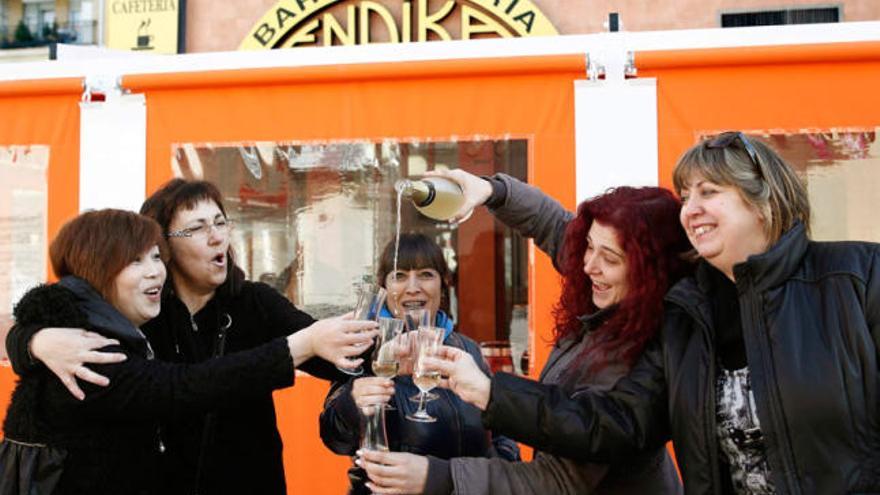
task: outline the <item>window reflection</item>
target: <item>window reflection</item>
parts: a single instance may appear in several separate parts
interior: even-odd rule
[[[811,205],[811,227],[812,237],[817,240],[861,240],[880,242],[880,225],[873,216],[874,209],[880,202],[880,188],[875,187],[880,181],[880,145],[877,141],[877,128],[864,129],[839,129],[789,132],[779,131],[747,131],[749,137],[761,140],[775,149],[797,172],[806,183]]]
[[[47,171],[49,160],[49,147],[42,145],[26,145],[22,146],[0,146],[0,225],[0,361],[5,357],[5,336],[12,323],[12,311],[14,303],[18,301],[28,289],[46,281],[47,251],[46,231],[47,227]]]
[[[275,287],[299,307],[318,318],[349,311],[354,304],[353,284],[373,278],[383,247],[393,238],[396,218],[396,194],[392,185],[399,179],[442,168],[463,168],[480,176],[502,171],[525,181],[528,152],[526,139],[474,139],[441,141],[275,142],[180,144],[173,151],[172,166],[177,176],[208,179],[218,185],[237,224],[232,239],[238,262],[252,280],[260,280]],[[484,213],[457,227],[427,219],[405,202],[402,209],[402,230],[428,234],[442,247],[456,280],[451,296],[452,312],[462,332],[478,340],[508,340],[511,325],[518,330],[514,349],[524,349],[527,294],[527,258],[525,241]]]

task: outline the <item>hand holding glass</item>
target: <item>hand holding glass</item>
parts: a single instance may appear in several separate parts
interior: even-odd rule
[[[439,384],[441,379],[439,371],[426,369],[423,364],[424,358],[434,356],[440,347],[444,333],[443,328],[431,327],[421,327],[417,332],[415,342],[416,353],[413,371],[413,381],[420,391],[418,409],[415,413],[406,416],[407,419],[418,422],[433,422],[437,420],[426,412],[426,397],[428,392]]]
[[[354,312],[353,319],[358,320],[376,320],[384,304],[386,296],[385,289],[375,284],[367,283],[363,283],[357,286],[357,304]],[[354,376],[358,376],[363,374],[363,367],[359,366],[353,369],[349,369],[337,367],[341,372]]]

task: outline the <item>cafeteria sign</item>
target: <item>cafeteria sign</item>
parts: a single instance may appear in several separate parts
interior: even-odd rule
[[[107,29],[106,44],[108,48],[170,54],[179,53],[179,44],[180,0],[106,0],[105,5],[105,16]]]
[[[468,39],[491,37],[517,37],[557,35],[556,29],[531,0],[447,0],[443,2],[430,2],[426,0],[404,0],[394,3],[365,0],[281,0],[259,20],[240,45],[240,49],[256,50],[311,45],[354,45],[382,42],[400,43],[435,40]]]

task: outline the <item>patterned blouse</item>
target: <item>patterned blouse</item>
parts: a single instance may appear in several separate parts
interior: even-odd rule
[[[772,481],[770,468],[767,459],[764,440],[759,421],[750,382],[749,368],[746,367],[731,371],[723,368],[716,381],[716,399],[717,435],[721,451],[729,466],[734,492],[740,495],[760,495],[776,493]]]

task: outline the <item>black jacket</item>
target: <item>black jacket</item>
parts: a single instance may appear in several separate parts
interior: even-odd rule
[[[390,402],[397,410],[386,411],[386,425],[390,451],[407,452],[443,459],[458,457],[476,457],[499,456],[509,460],[519,460],[518,446],[510,439],[494,436],[482,426],[479,409],[464,402],[456,395],[445,389],[437,388],[431,391],[439,397],[427,404],[428,413],[438,419],[432,423],[421,423],[408,420],[404,417],[416,411],[419,404],[409,399],[419,394],[419,388],[413,383],[411,375],[395,377],[395,392]],[[335,383],[325,402],[325,408],[320,417],[320,433],[325,445],[339,455],[353,455],[360,445],[360,413],[351,395],[352,379]],[[456,332],[451,332],[443,344],[465,350],[481,365],[485,374],[490,372],[482,357],[478,345],[472,340]],[[349,473],[353,484],[353,493],[369,493],[363,486],[363,473],[357,469]],[[444,473],[432,473],[437,477]]]
[[[207,416],[193,416],[163,423],[162,436],[167,448],[163,458],[164,493],[186,495],[210,495],[251,493],[283,495],[287,494],[282,454],[282,442],[276,423],[276,413],[271,392],[254,388],[251,393]],[[228,278],[205,307],[193,316],[167,283],[160,315],[146,324],[143,328],[159,359],[175,362],[198,363],[217,355],[253,348],[280,336],[286,336],[312,324],[316,320],[295,307],[277,291],[265,284],[246,281],[241,270],[233,269]],[[326,379],[333,379],[343,375],[331,364],[316,357],[302,364],[299,369]],[[194,488],[199,477],[199,489]]]
[[[159,420],[173,421],[185,415],[235,403],[245,394],[259,392],[268,394],[271,390],[292,384],[294,369],[286,339],[277,339],[256,349],[198,365],[171,364],[149,359],[149,349],[143,336],[83,281],[68,277],[59,284],[38,287],[28,292],[15,308],[15,321],[23,327],[71,326],[85,328],[119,340],[121,344],[104,350],[126,353],[127,359],[122,363],[91,366],[94,370],[108,377],[111,383],[107,388],[80,382],[86,393],[85,401],[76,400],[47,368],[35,365],[23,374],[13,394],[4,424],[4,435],[9,439],[30,444],[44,444],[66,452],[62,475],[55,493],[130,494],[161,492],[156,485],[160,447]]]
[[[284,495],[286,491],[281,438],[276,425],[276,415],[271,391],[254,387],[234,401],[228,401],[211,413],[182,415],[161,422],[161,438],[165,448],[160,460],[161,466],[157,478],[163,494],[206,495],[249,493]],[[231,265],[226,282],[218,288],[214,297],[196,315],[191,315],[185,305],[174,293],[171,282],[164,286],[161,314],[141,327],[159,360],[176,363],[200,363],[219,355],[253,348],[311,325],[315,320],[295,307],[275,290],[265,284],[246,281],[241,270]],[[27,344],[34,333],[45,326],[16,324],[7,338],[7,348],[14,368],[20,375],[28,371]],[[299,367],[310,374],[330,380],[343,376],[332,364],[315,357]],[[201,481],[196,489],[197,476]]]
[[[634,455],[611,465],[575,460],[536,450],[532,462],[508,462],[501,459],[461,458],[451,460],[451,468],[456,494],[477,495],[499,493],[522,495],[541,493],[565,494],[638,495],[669,495],[683,493],[680,480],[668,452],[662,447]],[[594,331],[612,312],[605,310],[583,318],[584,334],[565,338],[556,342],[541,373],[540,382],[557,384],[571,396],[592,391],[607,391],[630,370],[624,362],[614,362],[597,371],[593,371],[585,364],[600,356],[593,350],[585,356],[579,356],[600,333]]]
[[[757,409],[776,490],[781,494],[830,494],[878,492],[880,488],[880,375],[878,371],[878,345],[880,341],[880,245],[857,242],[810,242],[802,225],[797,225],[768,251],[734,267],[747,357]],[[696,277],[683,280],[670,291],[662,336],[653,342],[630,374],[608,394],[587,394],[571,399],[555,388],[500,374],[493,380],[490,403],[483,420],[494,429],[543,449],[577,458],[612,459],[673,439],[687,494],[721,493],[719,454],[715,430],[715,380],[717,364],[711,306],[706,294],[706,272],[700,269]]]

